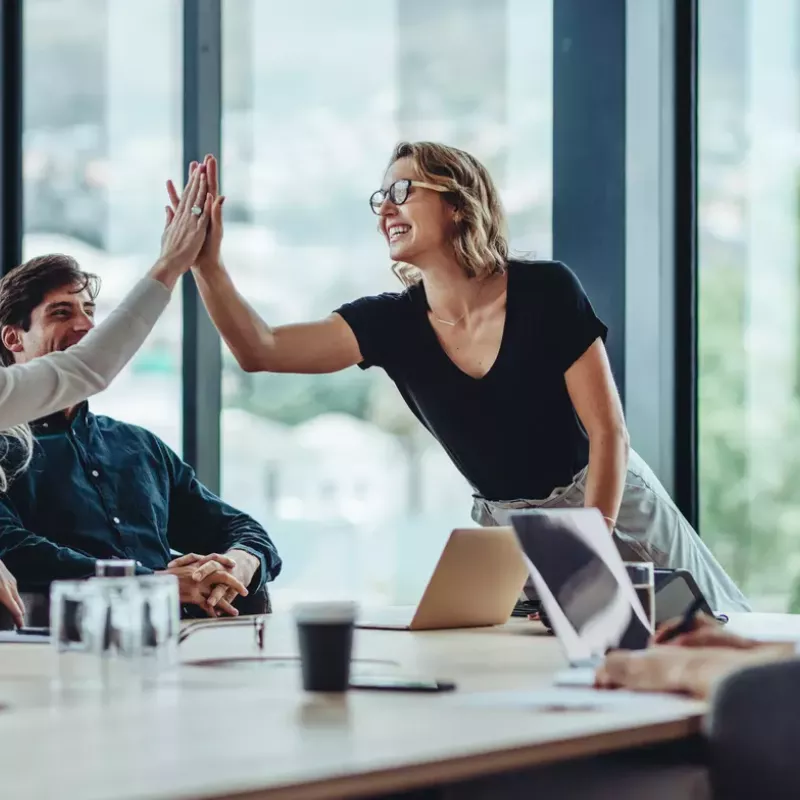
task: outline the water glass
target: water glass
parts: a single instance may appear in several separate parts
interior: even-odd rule
[[[177,665],[180,624],[179,586],[177,577],[173,575],[147,575],[136,578],[142,598],[142,666],[145,679],[152,679]]]
[[[88,583],[98,591],[100,598],[99,604],[105,608],[105,632],[100,653],[105,658],[117,657],[135,659],[141,655],[143,647],[143,600],[138,578],[104,577],[90,578]]]
[[[643,608],[645,615],[649,622],[651,632],[655,631],[655,598],[654,575],[654,565],[650,562],[625,562],[626,571]]]
[[[55,581],[51,587],[50,625],[52,641],[58,655],[57,681],[63,686],[91,686],[106,689],[128,688],[138,675],[143,639],[143,604],[141,591],[135,578],[93,578],[80,581]]]
[[[131,559],[108,559],[106,560],[100,559],[96,561],[96,576],[101,577],[133,577],[136,573],[136,562]]]

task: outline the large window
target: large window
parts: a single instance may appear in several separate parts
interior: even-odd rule
[[[98,320],[116,305],[157,257],[164,220],[164,180],[177,175],[181,165],[182,53],[181,0],[114,0],[26,0],[24,7],[24,258],[60,251],[75,256],[86,270],[99,274],[103,284],[98,304]],[[93,410],[148,427],[180,452],[181,394],[181,322],[179,291],[139,355],[107,391],[92,401]]]
[[[699,79],[700,186],[699,273],[699,403],[701,532],[706,540],[760,610],[800,611],[800,212],[800,6],[799,0],[702,0],[700,6]]]
[[[465,148],[483,160],[498,181],[509,216],[513,248],[549,257],[551,245],[552,0],[359,0],[284,2],[227,0],[223,4],[223,180],[227,215],[224,257],[240,289],[271,324],[320,318],[348,299],[398,288],[367,200],[381,182],[393,144],[402,139],[434,139]],[[277,602],[342,593],[369,602],[414,602],[450,528],[469,523],[470,490],[441,449],[406,410],[392,383],[378,370],[363,372],[355,368],[330,376],[253,375],[242,373],[225,351],[222,474],[223,496],[266,523],[285,559],[285,571],[273,591]]]

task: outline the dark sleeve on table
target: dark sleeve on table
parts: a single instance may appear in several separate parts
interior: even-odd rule
[[[62,546],[26,528],[22,520],[7,495],[0,498],[0,558],[16,578],[19,584],[28,591],[40,586],[46,586],[53,580],[86,578],[94,575],[96,559],[85,552],[73,548]]]

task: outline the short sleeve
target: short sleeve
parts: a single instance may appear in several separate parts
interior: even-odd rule
[[[605,343],[609,329],[597,316],[581,283],[573,271],[563,264],[555,262],[551,265],[552,271],[552,288],[555,293],[554,301],[551,307],[559,316],[555,321],[558,333],[554,340],[558,368],[565,373],[588,349],[599,338]]]
[[[380,295],[363,297],[339,307],[335,310],[347,323],[355,335],[363,360],[358,364],[362,370],[373,366],[388,368],[394,363],[399,341],[403,338],[401,327],[402,322],[410,307],[407,294],[385,293]]]

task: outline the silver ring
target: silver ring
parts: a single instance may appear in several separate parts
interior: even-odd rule
[[[194,216],[199,216],[202,214],[203,210],[202,208],[196,205],[193,205],[190,210],[191,214],[196,215]]]

